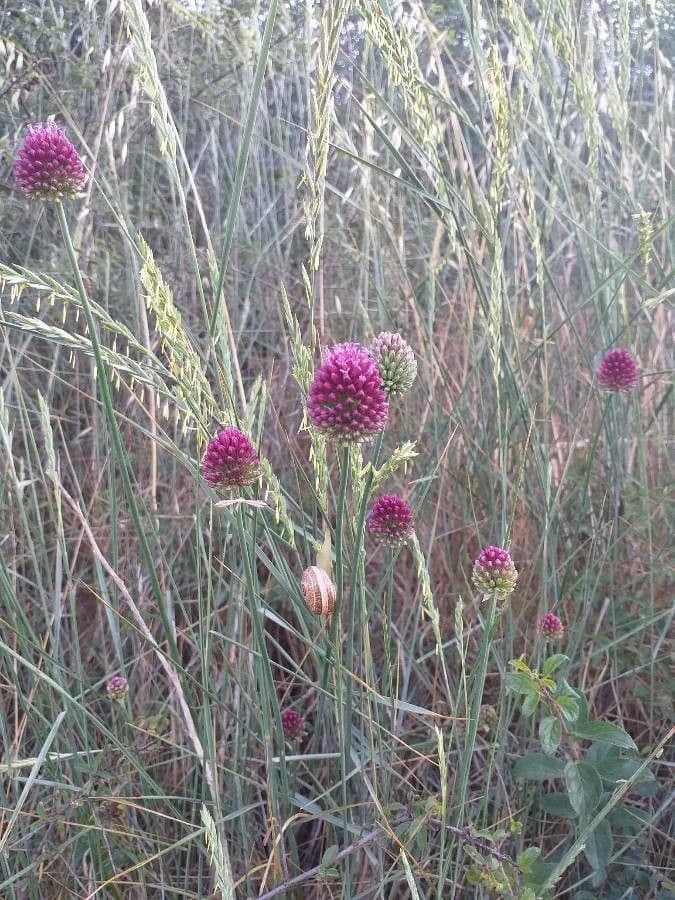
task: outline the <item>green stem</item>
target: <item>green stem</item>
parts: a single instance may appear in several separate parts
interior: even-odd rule
[[[393,550],[389,555],[386,589],[386,601],[384,647],[386,675],[385,681],[387,697],[392,702],[390,718],[391,742],[389,755],[390,765],[386,767],[384,790],[384,799],[385,805],[389,804],[390,798],[395,749],[394,738],[396,719],[396,704],[394,698],[394,644],[392,631],[393,613],[393,575],[395,556]],[[380,733],[386,734],[385,728]]]
[[[96,369],[97,382],[99,386],[104,410],[113,445],[113,452],[119,468],[125,494],[138,539],[142,558],[150,578],[152,588],[158,608],[170,654],[178,669],[182,669],[179,653],[155,568],[152,554],[146,536],[146,527],[143,523],[131,477],[128,463],[114,409],[111,388],[107,370],[103,362],[98,336],[90,303],[84,284],[70,234],[63,206],[59,201],[57,208],[59,222],[66,249],[76,282],[77,289],[85,317],[93,352]],[[186,690],[186,700],[190,702],[189,695]]]
[[[336,511],[335,540],[336,575],[336,606],[331,631],[335,663],[335,682],[337,695],[341,735],[341,773],[343,816],[343,826],[345,841],[349,841],[348,775],[350,764],[351,732],[352,722],[351,707],[347,701],[343,702],[342,679],[341,622],[344,599],[344,517],[349,476],[349,446],[345,445],[342,449],[338,495]],[[350,883],[350,862],[348,857],[345,861],[345,882]],[[347,678],[347,684],[350,698],[351,679]]]
[[[463,827],[465,811],[465,801],[467,793],[474,748],[477,734],[479,713],[484,690],[493,631],[496,623],[497,603],[495,598],[491,597],[478,659],[476,663],[474,681],[467,724],[465,745],[456,782],[454,799],[457,809],[454,825],[459,828]],[[449,852],[439,890],[445,878],[451,857]]]
[[[258,594],[254,563],[247,536],[244,504],[237,504],[237,508],[234,516],[238,541],[243,561],[248,602],[253,634],[253,644],[259,660],[256,670],[262,717],[262,729],[265,736],[265,749],[272,808],[275,809],[280,821],[285,819],[288,811],[279,809],[279,794],[276,787],[276,779],[272,776],[275,768],[271,758],[275,754],[274,741],[274,732],[277,736],[279,764],[281,778],[282,796],[286,802],[290,796],[285,756],[285,748],[283,729],[273,676],[265,639],[265,631],[258,603]]]

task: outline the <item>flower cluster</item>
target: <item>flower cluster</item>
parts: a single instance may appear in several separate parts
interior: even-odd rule
[[[107,684],[106,689],[107,695],[112,699],[118,701],[122,700],[128,694],[128,681],[124,676],[116,675],[111,677]]]
[[[518,576],[515,565],[508,551],[495,545],[484,548],[474,562],[472,577],[473,582],[476,588],[491,597],[504,598],[514,591]]]
[[[542,636],[548,640],[560,640],[564,634],[564,627],[560,618],[554,614],[549,612],[542,616],[538,622],[538,629]]]
[[[406,501],[394,494],[389,494],[378,498],[370,510],[367,519],[367,528],[369,533],[377,542],[385,544],[393,548],[397,548],[407,541],[412,536],[413,528],[413,516],[410,507]]]
[[[316,373],[309,392],[307,407],[310,422],[319,431],[340,442],[359,442],[372,437],[384,429],[388,415],[388,403],[378,365],[363,347],[355,343],[337,344],[325,352],[322,364]]]
[[[258,455],[249,438],[235,427],[229,426],[218,432],[209,442],[201,462],[201,470],[203,478],[211,487],[228,489],[242,488],[256,481],[260,473],[260,464]]]
[[[305,731],[305,722],[302,716],[293,708],[286,708],[281,713],[281,721],[285,737],[291,741],[297,740],[302,737]]]
[[[14,171],[17,182],[27,197],[32,200],[55,201],[73,197],[83,188],[86,181],[86,175],[82,161],[74,146],[60,127],[51,122],[30,127],[27,135],[17,154],[14,165]]]
[[[606,353],[601,362],[598,371],[598,383],[603,390],[610,392],[631,392],[637,387],[639,378],[639,368],[637,362],[629,350],[625,348],[615,348]]]
[[[368,349],[371,356],[377,361],[382,379],[385,391],[390,398],[401,395],[409,390],[414,382],[417,374],[417,364],[413,350],[398,333],[382,332],[373,340]]]

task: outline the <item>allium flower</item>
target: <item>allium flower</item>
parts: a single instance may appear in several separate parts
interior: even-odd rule
[[[617,392],[623,391],[628,392],[633,390],[637,387],[639,378],[639,370],[638,363],[627,348],[616,348],[609,351],[603,358],[598,369],[598,382],[601,388],[606,391]]]
[[[325,352],[323,363],[316,373],[309,392],[307,408],[310,421],[321,432],[341,442],[358,442],[371,437],[384,429],[388,414],[388,403],[377,363],[362,346],[354,343],[337,344]]]
[[[82,161],[77,151],[62,129],[53,122],[31,126],[17,155],[14,165],[14,171],[18,184],[29,199],[34,200],[56,201],[73,197],[82,189],[86,181],[86,175]]]
[[[372,341],[368,351],[378,363],[385,390],[389,397],[399,396],[409,390],[417,376],[417,363],[412,349],[398,333],[382,332]]]
[[[285,737],[291,741],[299,739],[304,734],[305,728],[305,722],[302,716],[293,708],[287,708],[281,712],[281,721]]]
[[[216,434],[209,442],[201,463],[201,471],[205,480],[211,487],[232,488],[241,488],[254,482],[259,477],[260,467],[258,455],[249,438],[234,426],[228,426]]]
[[[512,593],[516,585],[518,574],[510,554],[502,548],[494,546],[488,546],[482,550],[474,563],[472,578],[474,584],[477,589],[490,596],[503,597]]]
[[[558,640],[562,638],[564,633],[564,627],[560,618],[552,613],[547,613],[540,618],[538,622],[538,630],[547,640]]]
[[[111,699],[119,701],[123,699],[128,692],[128,683],[126,678],[120,675],[116,675],[111,677],[106,686],[106,692]]]
[[[413,515],[408,503],[396,495],[383,495],[375,501],[367,517],[367,527],[369,534],[379,542],[395,548],[400,546],[411,537],[413,530]]]

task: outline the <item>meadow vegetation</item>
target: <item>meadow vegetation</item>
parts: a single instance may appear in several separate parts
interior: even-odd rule
[[[445,0],[330,0],[326,2],[134,0],[20,0],[0,7],[0,805],[1,898],[482,898],[673,899],[672,467],[673,129],[675,14],[660,0]],[[20,157],[32,125],[52,120],[60,126],[87,170],[81,181],[72,159],[73,196],[35,196],[40,157]],[[358,410],[336,409],[331,385]]]

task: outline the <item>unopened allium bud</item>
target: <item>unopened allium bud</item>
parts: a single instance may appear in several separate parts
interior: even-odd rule
[[[410,507],[406,501],[394,494],[379,497],[373,505],[367,517],[367,528],[370,535],[380,543],[384,543],[394,548],[399,547],[411,537],[413,532],[413,516]]]
[[[111,677],[106,686],[106,692],[111,699],[119,701],[123,699],[128,694],[128,683],[126,678],[120,675],[116,675]]]
[[[305,729],[305,722],[303,718],[295,709],[287,708],[281,712],[281,721],[285,737],[291,741],[297,740],[303,736]]]
[[[325,570],[317,566],[311,566],[304,571],[301,582],[301,590],[305,601],[309,609],[314,613],[323,617],[330,618],[335,606],[337,593],[336,587]]]
[[[319,431],[340,442],[358,442],[372,437],[384,429],[388,414],[388,403],[377,363],[362,346],[354,343],[336,345],[325,352],[323,362],[317,371],[309,392],[307,407],[310,422]]]
[[[483,549],[474,563],[472,578],[475,587],[487,595],[499,598],[507,596],[513,592],[517,583],[518,574],[510,554],[505,549],[494,546],[489,546]]]
[[[606,353],[601,362],[598,371],[598,383],[603,390],[611,392],[631,392],[637,387],[639,378],[639,370],[638,363],[627,348],[615,348]]]
[[[548,640],[558,640],[562,638],[564,633],[564,627],[560,618],[552,613],[547,613],[540,618],[538,622],[538,628],[541,634]]]
[[[65,198],[73,197],[83,188],[86,181],[86,173],[79,154],[62,129],[52,122],[30,127],[22,145],[18,151],[14,165],[14,171],[17,182],[27,197],[33,200],[58,201]]]
[[[382,332],[372,341],[368,351],[378,363],[385,390],[389,397],[399,396],[409,390],[417,376],[417,364],[413,350],[409,345],[398,333]]]
[[[234,426],[228,426],[216,434],[209,442],[201,463],[202,475],[209,486],[229,489],[246,487],[259,477],[260,467],[258,455],[249,438]]]

